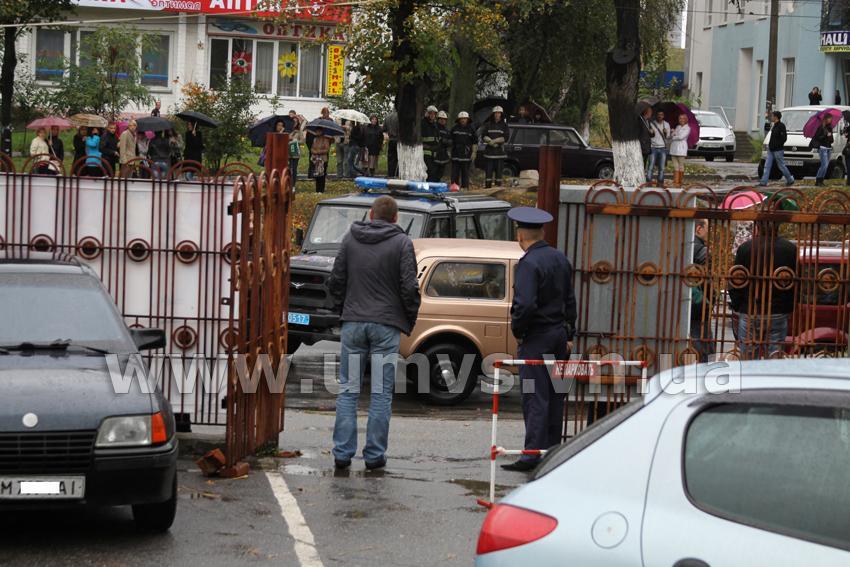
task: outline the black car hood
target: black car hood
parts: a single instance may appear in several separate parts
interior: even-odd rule
[[[126,394],[116,392],[104,357],[72,355],[52,356],[42,353],[25,357],[15,354],[0,355],[0,432],[24,431],[28,432],[70,430],[92,430],[97,428],[105,417],[117,415],[151,414],[154,406],[152,394],[142,393],[136,381]],[[38,418],[37,426],[27,429],[21,422],[26,413],[34,413]],[[122,360],[120,367],[125,368]]]
[[[323,250],[319,253],[305,254],[292,257],[289,264],[292,268],[326,272],[331,272],[336,256],[336,250]]]

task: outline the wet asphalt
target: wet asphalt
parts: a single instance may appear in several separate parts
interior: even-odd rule
[[[333,424],[333,395],[320,386],[301,393],[302,382],[322,383],[323,354],[339,348],[331,342],[299,350],[288,384],[285,429],[280,438],[280,449],[301,452],[301,457],[259,459],[246,479],[205,479],[190,458],[179,462],[178,516],[170,532],[161,536],[136,532],[129,508],[0,513],[0,565],[81,565],[104,566],[165,565],[339,565],[354,566],[393,565],[470,565],[485,511],[475,500],[487,497],[489,473],[487,455],[490,442],[490,397],[478,392],[458,407],[436,408],[410,393],[395,397],[387,468],[381,472],[366,471],[362,458],[355,458],[350,471],[335,471],[330,453]],[[284,513],[268,475],[281,475],[313,539],[318,562],[295,552],[297,543],[303,551],[304,527],[292,526],[293,505]],[[500,445],[521,446],[523,432],[517,393],[507,394],[500,419]],[[526,474],[498,471],[497,486],[499,495],[528,480]],[[363,394],[359,434],[361,446],[365,439],[367,395]]]

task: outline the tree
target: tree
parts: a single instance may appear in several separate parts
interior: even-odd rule
[[[197,83],[190,83],[181,88],[184,97],[182,110],[193,110],[198,111],[218,120],[220,124],[218,128],[204,130],[205,159],[214,173],[232,157],[240,156],[250,149],[250,143],[246,136],[247,132],[257,117],[249,110],[260,100],[248,81],[232,78],[223,88],[213,91]]]
[[[150,104],[152,98],[148,89],[141,82],[143,72],[139,52],[155,48],[153,36],[129,28],[109,27],[97,27],[93,33],[85,35],[80,44],[79,63],[72,58],[66,61],[66,70],[51,96],[51,106],[55,111],[65,114],[84,112],[107,115],[113,120],[131,103],[138,105]]]
[[[15,71],[18,63],[18,55],[16,51],[16,40],[26,29],[25,24],[54,20],[73,7],[71,0],[1,0],[0,5],[0,24],[20,27],[2,27],[3,39],[3,58],[0,70],[0,121],[5,126],[9,126],[11,122],[12,101],[14,92]]]

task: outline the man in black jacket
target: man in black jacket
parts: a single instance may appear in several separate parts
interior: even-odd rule
[[[773,111],[771,118],[773,125],[771,129],[767,155],[764,166],[762,178],[759,184],[761,186],[767,186],[773,165],[775,163],[784,177],[788,186],[793,185],[795,180],[789,171],[784,161],[784,145],[787,139],[787,131],[785,125],[781,121],[782,114],[778,111]]]
[[[699,362],[707,362],[710,355],[714,354],[715,350],[711,326],[711,318],[713,303],[712,297],[711,280],[707,278],[706,283],[691,288],[691,295],[690,336],[694,346],[699,355]],[[704,219],[695,219],[694,224],[693,257],[693,263],[705,267],[706,273],[710,273],[711,266],[710,252],[706,242],[708,235],[708,221]]]
[[[99,148],[104,159],[110,164],[113,174],[116,170],[116,166],[119,160],[118,143],[118,138],[116,132],[117,126],[114,122],[108,123],[108,125],[101,139]]]
[[[340,390],[337,400],[333,453],[336,469],[348,468],[357,449],[357,406],[365,361],[372,360],[372,388],[366,442],[363,452],[366,467],[371,470],[385,466],[391,408],[401,332],[409,335],[415,325],[420,303],[415,254],[411,240],[397,224],[398,208],[396,201],[387,195],[376,198],[370,213],[371,222],[355,222],[343,239],[329,282],[331,294],[342,307]],[[377,354],[383,362],[378,365],[372,358]]]
[[[772,223],[766,225],[757,223],[754,230],[754,236],[739,247],[735,256],[735,266],[744,266],[749,272],[748,282],[742,287],[730,286],[728,290],[732,308],[738,315],[737,336],[740,351],[743,359],[757,359],[777,356],[783,351],[788,329],[789,317],[794,308],[794,282],[797,276],[798,249],[794,243],[779,236],[779,226]],[[785,285],[785,280],[780,278],[784,273],[791,276],[790,285]]]

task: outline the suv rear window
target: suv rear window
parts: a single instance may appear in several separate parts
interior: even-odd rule
[[[684,453],[684,473],[687,492],[695,505],[710,513],[742,524],[850,550],[850,481],[846,478],[850,465],[850,410],[842,408],[743,403],[716,405],[703,411],[693,418],[687,430]]]
[[[501,264],[470,262],[442,262],[434,270],[429,280],[426,292],[428,296],[473,299],[482,299],[497,300],[505,298],[506,290],[505,265]]]

